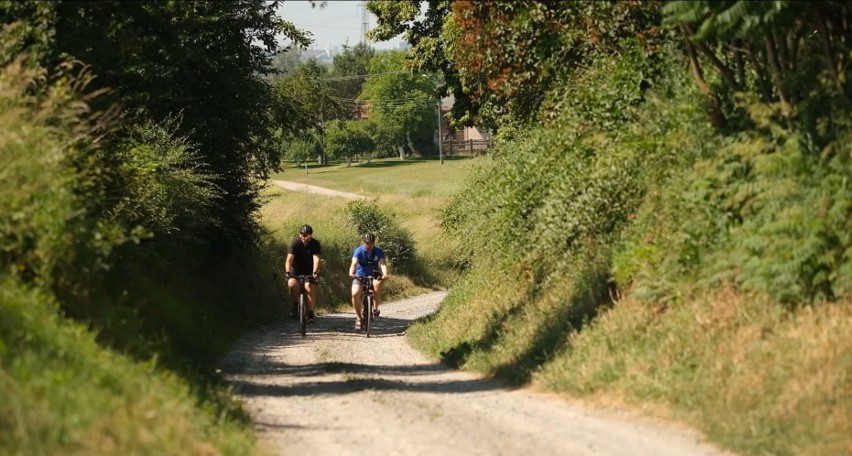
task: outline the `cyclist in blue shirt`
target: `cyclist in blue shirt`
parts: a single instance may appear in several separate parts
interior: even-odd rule
[[[360,327],[361,303],[362,286],[357,277],[362,276],[374,276],[374,273],[378,273],[378,277],[374,282],[374,309],[373,313],[374,317],[378,317],[380,313],[379,311],[380,293],[384,280],[389,277],[388,269],[385,260],[385,252],[380,248],[375,246],[375,236],[371,233],[364,233],[361,238],[361,245],[356,248],[353,253],[349,273],[350,278],[353,279],[351,287],[352,303],[356,316],[356,329]]]

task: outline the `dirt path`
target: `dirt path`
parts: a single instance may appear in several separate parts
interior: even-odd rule
[[[457,371],[433,362],[409,346],[403,336],[407,327],[416,319],[434,312],[446,293],[438,292],[384,305],[371,339],[353,330],[354,312],[321,315],[304,338],[298,336],[295,322],[270,325],[243,338],[221,364],[236,393],[244,399],[263,443],[275,454],[362,455],[370,454],[415,455],[432,454],[441,455],[611,455],[616,456],[727,455],[700,440],[697,434],[641,421],[613,412],[586,409],[546,395],[505,388],[471,374]]]
[[[271,180],[271,183],[279,187],[287,190],[321,194],[329,196],[336,196],[354,200],[367,198],[365,196],[356,194],[333,190],[317,186],[280,180]]]

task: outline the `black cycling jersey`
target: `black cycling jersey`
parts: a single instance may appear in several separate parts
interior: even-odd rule
[[[300,238],[296,238],[291,243],[289,247],[289,253],[294,255],[291,273],[295,275],[310,275],[314,272],[313,255],[321,255],[321,245],[319,241],[313,238],[305,244]]]

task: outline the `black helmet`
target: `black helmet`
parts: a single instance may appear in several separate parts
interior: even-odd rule
[[[361,238],[365,243],[371,243],[375,242],[375,236],[371,233],[367,232],[369,233],[364,233]]]
[[[299,232],[301,234],[312,234],[313,230],[311,226],[306,224],[300,227]]]

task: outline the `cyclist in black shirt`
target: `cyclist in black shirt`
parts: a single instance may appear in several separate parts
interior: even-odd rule
[[[299,230],[299,237],[294,239],[290,244],[285,264],[285,270],[288,275],[288,285],[293,305],[291,315],[297,317],[300,287],[299,281],[294,277],[300,275],[312,275],[315,279],[319,273],[321,249],[321,243],[312,236],[313,231],[311,225],[302,225]],[[316,284],[314,279],[305,284],[308,295],[308,321],[313,320],[315,316],[316,294]]]

